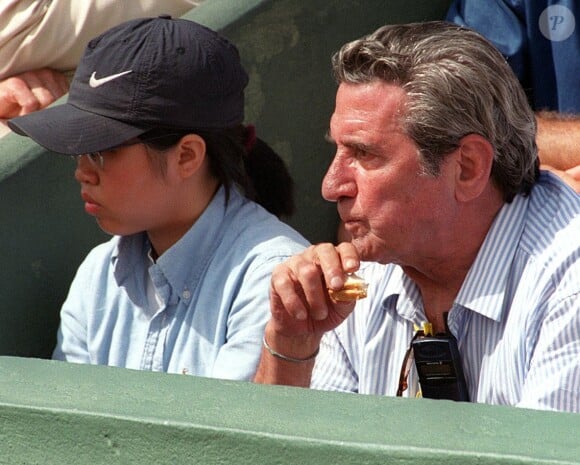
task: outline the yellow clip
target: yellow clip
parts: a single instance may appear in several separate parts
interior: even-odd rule
[[[424,322],[422,323],[424,335],[427,336],[431,336],[433,335],[433,331],[432,324],[428,322]]]

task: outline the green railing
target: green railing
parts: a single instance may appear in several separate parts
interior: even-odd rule
[[[401,464],[490,465],[559,465],[580,463],[580,415],[423,399],[404,399],[324,392],[302,389],[144,372],[108,367],[81,366],[51,361],[0,357],[0,464],[84,465],[147,464],[259,465],[346,464],[369,465]]]

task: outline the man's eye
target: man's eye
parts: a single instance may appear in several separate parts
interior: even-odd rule
[[[354,157],[358,159],[362,159],[367,158],[370,156],[369,152],[361,148],[356,148],[354,151]]]

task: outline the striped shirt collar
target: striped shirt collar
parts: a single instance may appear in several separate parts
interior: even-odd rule
[[[455,300],[454,305],[458,305],[498,322],[502,319],[502,304],[504,299],[510,267],[516,252],[519,238],[525,223],[523,219],[525,216],[529,199],[522,196],[516,196],[512,202],[503,206],[498,213],[469,271]],[[396,310],[400,316],[415,323],[426,321],[419,291],[414,282],[406,275],[400,267],[396,267],[391,274],[383,294],[383,305],[387,306],[393,298],[397,299]]]
[[[472,265],[456,298],[455,303],[498,322],[502,320],[502,310],[509,273],[525,223],[524,219],[526,214],[529,198],[517,195],[511,203],[506,203],[498,213]]]

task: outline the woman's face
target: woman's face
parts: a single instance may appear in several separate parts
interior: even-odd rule
[[[99,225],[105,232],[116,235],[127,235],[145,231],[154,231],[172,226],[173,214],[177,200],[170,175],[163,175],[150,159],[145,145],[141,143],[130,144],[101,152],[103,162],[102,166],[87,156],[79,156],[74,178],[81,184],[81,194],[86,212],[95,218]]]

